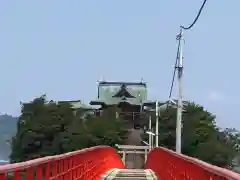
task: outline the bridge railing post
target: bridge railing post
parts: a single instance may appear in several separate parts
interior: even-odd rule
[[[148,150],[147,149],[144,150],[145,154],[145,164],[147,160]]]
[[[125,166],[126,164],[126,151],[124,149],[123,154],[122,160],[124,164]]]

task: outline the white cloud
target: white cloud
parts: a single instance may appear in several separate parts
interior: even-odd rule
[[[208,100],[213,101],[219,101],[223,100],[224,97],[223,94],[217,91],[210,91],[207,96]]]

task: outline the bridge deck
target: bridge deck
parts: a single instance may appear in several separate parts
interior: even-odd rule
[[[152,170],[146,169],[147,170],[139,169],[114,169],[110,171],[107,174],[102,177],[102,180],[129,180],[133,179],[138,180],[157,180],[157,178],[155,174]]]

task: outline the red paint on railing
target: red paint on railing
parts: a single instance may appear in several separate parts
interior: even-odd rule
[[[189,157],[164,148],[155,148],[149,153],[147,161],[144,169],[152,169],[157,175],[159,179],[164,180],[174,180],[172,179],[179,180],[219,180],[217,179],[226,180],[240,180],[240,175],[229,170],[212,165],[204,162],[195,158]]]
[[[52,156],[41,158],[36,159],[24,162],[5,165],[0,166],[0,180],[5,180],[9,179],[18,180],[63,180],[67,179],[76,180],[99,180],[102,175],[111,169],[116,168],[124,168],[124,165],[115,149],[107,146],[99,146],[95,147],[59,155]]]

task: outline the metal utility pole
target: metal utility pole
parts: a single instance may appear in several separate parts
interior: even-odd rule
[[[152,148],[152,136],[149,132],[148,136],[149,134],[149,143],[148,141],[149,145],[149,149],[151,150]],[[149,128],[148,128],[151,133],[152,128],[151,121],[151,116],[149,116]]]
[[[182,45],[183,38],[182,40],[183,35],[182,28],[180,29],[180,33],[177,37],[177,41],[178,39],[179,45],[178,59],[177,68],[176,66],[178,73],[178,96],[177,109],[177,113],[176,130],[176,151],[177,153],[181,153],[181,146],[182,122],[182,106],[183,108],[182,99],[182,84],[183,66],[183,53],[182,55],[183,49],[183,43]]]
[[[158,130],[159,126],[158,128],[159,124],[159,112],[158,101],[156,101],[156,110],[155,108],[156,112],[156,123],[155,134],[156,140],[155,138],[156,143],[155,141],[156,147],[158,147],[158,137],[159,131],[158,133],[159,129]]]

